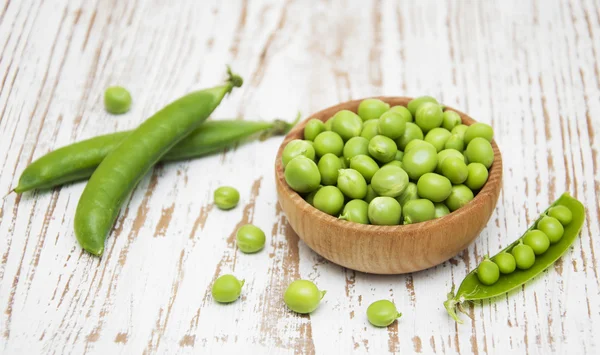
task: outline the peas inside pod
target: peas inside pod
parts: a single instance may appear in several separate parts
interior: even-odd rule
[[[493,130],[488,124],[480,123],[469,126],[462,124],[462,118],[457,112],[446,109],[433,97],[423,96],[410,100],[406,106],[395,106],[376,98],[366,99],[360,102],[356,112],[341,109],[325,122],[315,118],[308,120],[303,130],[304,138],[288,141],[282,152],[282,161],[286,181],[292,190],[298,192],[313,206],[323,212],[345,221],[363,224],[392,225],[420,223],[447,215],[469,203],[486,184],[494,158],[492,146]],[[551,222],[547,222],[546,230],[558,230]]]
[[[501,295],[533,279],[551,265],[570,248],[580,231],[586,214],[583,205],[565,192],[561,197],[550,206],[530,227],[522,236],[491,258],[485,257],[474,271],[467,275],[460,285],[458,291],[454,294],[454,286],[448,295],[448,299],[444,304],[450,316],[458,322],[462,323],[455,310],[462,310],[461,304],[465,302],[486,299]],[[555,217],[560,214],[562,220]]]

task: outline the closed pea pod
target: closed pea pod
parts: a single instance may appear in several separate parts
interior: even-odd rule
[[[132,132],[124,131],[95,137],[65,146],[51,152],[39,158],[26,167],[19,178],[18,186],[13,190],[17,193],[38,189],[47,189],[67,183],[89,178],[105,157],[112,151]],[[279,120],[271,122],[232,120],[207,121],[176,145],[162,157],[161,161],[173,161],[201,157],[220,151],[235,144],[251,138],[260,133],[260,138],[265,139],[271,136],[285,134],[294,126],[295,122],[289,123]]]
[[[497,256],[504,255],[503,253],[515,253],[515,249],[520,256],[518,261],[515,255],[516,267],[513,272],[502,273],[497,282],[489,286],[480,282],[474,270],[468,274],[459,286],[458,291],[454,295],[454,288],[448,295],[448,299],[444,304],[450,316],[458,322],[462,323],[456,312],[456,307],[462,311],[461,304],[465,302],[486,299],[501,295],[517,287],[532,279],[550,266],[568,250],[577,237],[584,222],[585,212],[583,205],[565,192],[559,199],[552,204],[550,208],[560,206],[569,209],[573,216],[573,220],[565,229],[563,237],[556,243],[551,245],[545,253],[535,256],[532,249],[522,243],[520,238],[501,251]],[[534,229],[538,221],[535,221],[528,231]],[[499,263],[499,258],[491,257]],[[511,267],[508,267],[506,271],[510,271]],[[530,263],[533,257],[534,262]]]
[[[206,120],[225,96],[234,88],[242,85],[242,78],[229,72],[229,79],[225,85],[210,89],[193,92],[173,102],[145,121],[121,142],[118,147],[108,154],[93,173],[82,194],[77,207],[74,220],[75,234],[80,245],[87,251],[95,255],[101,255],[104,250],[104,243],[107,235],[113,225],[121,207],[126,198],[149,169],[177,143]]]

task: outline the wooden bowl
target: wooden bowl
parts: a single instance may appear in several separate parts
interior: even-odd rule
[[[302,139],[307,118],[295,127],[286,137],[279,149],[276,160],[275,169],[278,200],[292,228],[305,243],[315,252],[334,263],[358,271],[377,274],[400,274],[422,270],[439,264],[456,255],[468,246],[479,234],[490,218],[498,199],[502,180],[502,163],[501,154],[495,142],[492,142],[495,158],[486,184],[470,203],[446,216],[430,221],[408,225],[390,226],[365,225],[341,220],[318,210],[309,204],[297,193],[290,188],[285,181],[281,157],[283,149],[288,142],[294,139]],[[346,102],[327,108],[308,117],[326,121],[338,111],[344,109],[356,112],[361,99]],[[377,97],[393,106],[398,105],[406,106],[411,99],[407,97]],[[460,115],[463,124],[470,125],[476,121],[460,111],[447,107]]]

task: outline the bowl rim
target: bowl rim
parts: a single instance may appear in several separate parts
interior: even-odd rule
[[[501,184],[502,169],[503,165],[501,153],[494,139],[491,143],[494,154],[494,161],[489,171],[489,175],[485,185],[475,196],[471,201],[464,206],[442,217],[423,222],[405,225],[380,225],[364,224],[343,220],[319,210],[311,205],[298,193],[290,188],[285,180],[283,166],[281,159],[283,150],[287,143],[294,139],[301,139],[306,123],[314,117],[324,122],[332,117],[324,117],[325,112],[331,110],[339,111],[348,108],[348,106],[357,105],[363,100],[372,98],[379,99],[387,103],[399,101],[411,101],[413,97],[395,96],[371,96],[347,101],[323,109],[308,116],[300,122],[286,135],[277,152],[275,164],[275,172],[276,182],[291,199],[296,208],[305,213],[312,213],[314,218],[327,222],[335,224],[337,228],[344,230],[350,229],[367,233],[376,232],[395,233],[400,234],[404,232],[416,232],[431,227],[435,227],[439,222],[463,218],[480,205],[478,201],[482,202],[494,194],[494,188],[490,182],[500,178],[497,183]],[[449,110],[455,111],[461,116],[462,124],[469,125],[478,122],[465,113],[442,103],[444,111]],[[407,106],[400,104],[395,106]]]

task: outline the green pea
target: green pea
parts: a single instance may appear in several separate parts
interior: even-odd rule
[[[309,120],[305,126],[304,131],[304,139],[310,141],[314,141],[315,137],[326,130],[325,125],[321,120],[314,118],[313,118]]]
[[[318,163],[318,168],[320,173],[322,185],[336,185],[340,169],[343,169],[342,164],[342,160],[333,154],[327,153],[321,157]]]
[[[359,155],[368,155],[368,149],[369,141],[365,138],[361,137],[353,137],[347,141],[343,149],[343,155],[348,162],[353,157]]]
[[[314,197],[313,202],[314,207],[321,211],[333,216],[338,216],[344,205],[344,196],[340,189],[335,186],[325,186],[320,188],[317,192]]]
[[[266,240],[264,232],[259,228],[254,225],[250,224],[246,224],[238,229],[236,236],[236,242],[238,247],[242,252],[247,253],[255,253],[263,249]]]
[[[432,172],[436,169],[438,161],[437,152],[434,147],[420,146],[412,149],[406,152],[403,158],[403,163],[404,169],[412,180],[418,180],[423,174]]]
[[[403,151],[397,150],[396,154],[394,158],[394,160],[401,161],[403,160],[404,153]]]
[[[325,291],[320,291],[314,283],[308,280],[294,280],[287,288],[284,294],[284,301],[288,308],[296,313],[305,314],[310,313],[317,309],[321,300],[327,292]]]
[[[485,139],[480,137],[476,137],[471,140],[466,149],[465,154],[466,157],[470,163],[476,162],[481,163],[487,168],[490,168],[494,160],[494,154],[493,149],[489,141]]]
[[[402,313],[398,312],[395,305],[391,301],[387,300],[380,300],[372,303],[367,309],[367,317],[369,322],[373,325],[377,327],[386,327],[393,323],[394,321],[402,316]]]
[[[452,190],[452,185],[449,179],[444,176],[434,173],[425,173],[418,179],[417,186],[418,195],[423,198],[427,198],[433,202],[441,202],[445,200],[450,194]]]
[[[345,220],[357,223],[364,224],[369,224],[368,215],[368,202],[360,199],[355,199],[348,202],[344,207],[339,219]]]
[[[572,222],[573,216],[573,215],[571,211],[568,207],[560,205],[556,205],[558,206],[551,207],[548,211],[548,216],[556,218],[563,226],[565,226]]]
[[[351,158],[350,163],[350,168],[355,170],[359,172],[365,179],[369,184],[373,176],[378,169],[379,171],[379,166],[370,156],[366,155],[358,155]]]
[[[354,199],[361,199],[365,197],[367,192],[367,185],[366,181],[362,175],[357,171],[353,169],[340,169],[337,183],[337,187],[341,190],[343,194],[349,198]]]
[[[421,129],[425,133],[426,133],[434,128],[441,126],[443,119],[443,112],[439,104],[431,103],[422,103],[417,110],[415,116],[415,122]]]
[[[426,146],[435,148],[432,144],[423,140],[416,139],[411,141],[405,146],[404,153],[406,153],[413,149],[414,148]]]
[[[457,185],[453,186],[450,194],[445,202],[446,206],[452,211],[455,211],[465,205],[469,202],[474,198],[473,192],[466,186],[461,184],[462,185]]]
[[[400,114],[394,112],[388,111],[383,114],[379,119],[378,126],[378,131],[380,135],[386,136],[392,139],[396,139],[400,137],[404,134],[406,123],[405,118]]]
[[[408,185],[409,181],[409,178],[406,172],[401,168],[394,166],[384,166],[377,171],[373,176],[371,181],[371,185],[374,190],[379,196],[396,197],[400,195]]]
[[[374,225],[398,225],[401,219],[402,211],[400,204],[394,198],[382,196],[380,197],[376,197],[369,203],[368,212],[369,222]]]
[[[463,159],[456,157],[452,156],[445,158],[441,165],[441,171],[444,176],[449,179],[452,184],[460,184],[464,182],[468,179],[469,174],[469,170]]]
[[[500,274],[499,268],[497,264],[487,258],[481,262],[477,269],[477,276],[481,283],[488,286],[492,285],[498,281]]]
[[[417,185],[410,181],[404,190],[396,199],[400,204],[403,208],[407,201],[418,199],[419,197],[417,191]]]
[[[422,130],[416,124],[409,122],[405,126],[405,131],[403,135],[397,139],[395,141],[397,145],[398,149],[406,151],[406,147],[409,142],[416,139],[423,140],[424,136]]]
[[[463,124],[459,124],[452,129],[451,132],[454,135],[458,135],[464,142],[464,137],[465,133],[469,126]]]
[[[385,136],[378,135],[369,140],[368,151],[372,157],[380,162],[385,163],[394,160],[397,151],[397,147],[395,142],[391,139]]]
[[[344,169],[349,167],[349,163],[346,159],[346,158],[342,156],[338,158],[340,160],[341,168],[345,168]]]
[[[485,139],[489,142],[492,142],[494,132],[491,126],[487,124],[479,122],[476,122],[469,126],[466,130],[464,134],[464,141],[467,145],[475,138],[480,137]]]
[[[286,167],[284,173],[285,180],[292,189],[297,192],[302,193],[310,192],[318,188],[321,182],[321,178],[318,167],[314,161],[302,155],[300,155],[290,161]]]
[[[131,96],[127,89],[120,86],[113,86],[106,89],[104,95],[104,103],[106,111],[112,114],[121,114],[125,113],[129,110],[131,106],[132,100]]]
[[[374,190],[370,184],[367,187],[367,193],[364,199],[367,203],[370,203],[374,198],[378,197],[377,193]]]
[[[500,273],[505,274],[509,274],[515,271],[516,267],[516,262],[514,257],[511,253],[501,252],[494,257],[494,261],[499,269]]]
[[[437,154],[438,162],[436,170],[439,173],[441,173],[441,166],[443,162],[446,158],[451,156],[460,158],[464,160],[464,157],[462,153],[454,149],[445,149],[443,150]]]
[[[317,188],[317,189],[307,194],[306,195],[304,198],[306,202],[312,206],[314,206],[314,196],[315,196],[317,192],[320,188]]]
[[[344,141],[348,141],[350,138],[355,137],[360,135],[362,128],[362,121],[360,117],[355,113],[351,111],[347,110],[341,110],[334,115],[332,125],[332,131],[338,133],[343,140]]]
[[[369,140],[370,140],[377,135],[379,135],[379,120],[377,119],[373,119],[363,123],[363,127],[360,136]]]
[[[390,108],[390,105],[378,99],[366,99],[361,101],[359,105],[357,110],[358,114],[363,121],[367,121],[373,119],[377,119]]]
[[[551,244],[557,243],[562,237],[564,233],[564,227],[557,218],[545,216],[539,221],[536,228],[543,232],[548,238]]]
[[[431,103],[438,104],[438,101],[434,98],[430,96],[422,96],[412,100],[408,103],[407,108],[410,112],[413,117],[415,116],[418,109],[423,103],[427,103],[427,102]]]
[[[435,207],[432,201],[425,199],[416,199],[407,201],[403,207],[404,224],[410,224],[422,222],[434,219],[435,217]]]
[[[330,117],[329,119],[324,122],[325,131],[332,131],[332,129],[333,117]]]
[[[525,245],[521,240],[518,245],[515,246],[512,250],[512,254],[515,260],[516,267],[522,270],[526,270],[530,268],[535,262],[535,254],[533,250],[529,245]]]
[[[395,160],[393,160],[389,162],[384,164],[382,167],[385,166],[394,166],[398,167],[402,169],[403,167],[403,165],[401,161]]]
[[[531,230],[526,232],[523,238],[523,244],[530,246],[533,250],[536,255],[540,255],[546,252],[550,245],[550,240],[545,234],[545,233],[539,230]]]
[[[458,151],[463,151],[464,149],[464,142],[462,138],[457,134],[451,134],[451,135],[446,142],[444,146],[444,149],[454,149]]]
[[[435,147],[437,152],[439,152],[443,150],[447,141],[451,137],[451,133],[447,130],[443,128],[438,127],[430,130],[425,136],[424,141],[430,143]]]
[[[226,274],[228,275],[223,275],[216,279],[212,286],[211,293],[213,298],[216,302],[223,303],[229,303],[234,301],[238,299],[241,293],[241,290],[244,284],[244,280],[238,280],[234,275]]]
[[[442,127],[449,131],[450,131],[457,126],[461,124],[462,121],[460,116],[457,112],[449,110],[448,110],[443,113],[443,118]]]
[[[387,112],[392,112],[400,114],[404,119],[405,122],[411,122],[413,121],[413,117],[411,113],[406,107],[402,106],[398,105],[400,106],[394,106],[390,108]]]
[[[487,181],[489,174],[488,170],[483,164],[479,163],[471,163],[467,166],[468,170],[468,175],[465,184],[469,188],[474,191],[481,189]]]
[[[228,210],[233,208],[237,206],[239,201],[240,197],[239,191],[234,188],[229,186],[223,186],[216,189],[213,194],[214,200],[215,205],[220,209],[224,210]]]
[[[434,218],[439,218],[444,216],[450,214],[450,211],[446,205],[442,203],[434,203],[435,211]]]
[[[294,139],[287,144],[284,149],[282,153],[282,161],[284,169],[290,161],[297,156],[303,155],[310,159],[314,160],[315,156],[315,151],[312,144],[308,141],[298,139]]]
[[[344,143],[340,135],[334,132],[330,131],[326,131],[321,133],[315,138],[314,143],[314,148],[317,156],[322,156],[328,153],[331,153],[337,156],[341,156],[343,152]]]

